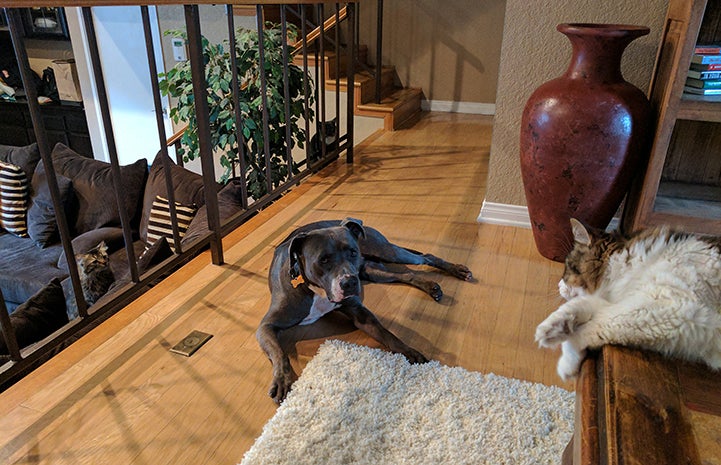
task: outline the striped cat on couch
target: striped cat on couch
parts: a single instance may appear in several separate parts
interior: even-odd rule
[[[562,353],[557,366],[558,374],[564,379],[575,378],[588,349],[596,349],[606,344],[615,344],[656,351],[665,355],[704,363],[715,370],[721,368],[721,238],[697,235],[663,227],[644,230],[630,236],[589,230],[573,218],[571,222],[575,243],[573,249],[566,258],[564,275],[559,284],[559,292],[566,301],[537,327],[535,337],[540,346],[550,348],[561,345]]]

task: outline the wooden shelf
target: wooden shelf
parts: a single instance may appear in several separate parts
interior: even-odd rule
[[[717,96],[699,96],[683,94],[677,115],[677,119],[716,122],[721,122],[721,95]]]
[[[652,225],[669,224],[682,227],[691,232],[721,235],[721,121],[721,96],[697,96],[682,92],[696,43],[713,43],[721,41],[721,2],[702,0],[670,0],[665,24],[650,88],[650,98],[657,115],[657,124],[654,132],[647,166],[644,173],[635,182],[626,200],[621,228],[631,232]]]

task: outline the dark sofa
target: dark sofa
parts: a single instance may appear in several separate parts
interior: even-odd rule
[[[0,161],[20,167],[25,173],[29,184],[27,211],[27,237],[19,237],[0,228],[0,289],[18,336],[22,335],[21,346],[41,339],[77,315],[70,304],[73,295],[66,258],[60,241],[45,172],[36,144],[25,147],[0,146]],[[59,143],[52,151],[53,164],[72,239],[74,253],[84,253],[102,240],[108,245],[112,271],[117,281],[110,291],[129,281],[128,263],[113,184],[110,164],[80,155]],[[153,264],[172,254],[165,239],[154,244],[148,243],[148,231],[164,221],[157,204],[158,198],[167,198],[166,177],[160,152],[149,168],[146,159],[121,167],[121,187],[125,208],[133,230],[135,256],[141,272]],[[181,243],[184,247],[208,232],[203,183],[201,176],[171,162],[170,174],[177,204],[188,207],[195,214]],[[225,220],[241,209],[240,188],[237,182],[231,182],[218,192],[221,220]],[[56,302],[58,281],[64,291],[65,302]],[[0,337],[0,354],[4,348]],[[37,331],[32,330],[37,322]]]

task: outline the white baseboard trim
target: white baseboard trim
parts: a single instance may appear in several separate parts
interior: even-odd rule
[[[478,223],[482,223],[506,226],[520,227],[530,229],[531,225],[527,207],[523,206],[488,202],[484,200],[482,206],[480,213],[477,219]]]
[[[486,103],[464,102],[445,101],[437,100],[421,100],[421,106],[423,111],[429,111],[472,114],[493,115],[495,114],[495,104]]]
[[[506,226],[520,227],[530,229],[531,225],[527,207],[515,205],[490,202],[484,200],[482,206],[477,222],[482,223]],[[606,230],[608,232],[618,230],[620,226],[620,218],[616,216],[612,218]]]

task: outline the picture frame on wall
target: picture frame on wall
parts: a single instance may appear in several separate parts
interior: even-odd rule
[[[69,36],[67,24],[63,8],[51,7],[35,7],[22,10],[22,19],[26,37],[33,38],[64,40],[69,40]]]

